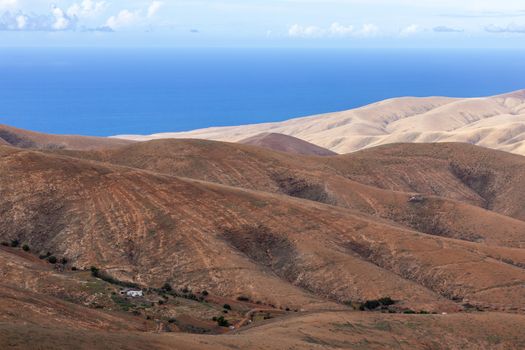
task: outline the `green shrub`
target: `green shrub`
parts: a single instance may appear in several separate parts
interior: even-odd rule
[[[224,304],[223,307],[224,309],[228,310],[232,310],[231,306],[228,304]]]
[[[48,262],[52,264],[56,264],[57,262],[57,258],[55,256],[51,256],[48,258]]]
[[[67,258],[65,258],[63,257],[60,261],[62,265],[66,265],[68,262]]]
[[[12,246],[10,247],[18,247],[20,243],[19,240],[15,239],[13,240],[12,240],[10,245]]]
[[[30,247],[26,244],[24,244],[22,248],[23,250],[27,252],[30,251]]]
[[[207,290],[205,290],[200,293],[204,296],[208,296],[209,294]]]
[[[403,313],[406,314],[416,314],[416,312],[412,310],[408,309],[410,310],[404,310]]]
[[[162,288],[161,289],[166,292],[171,292],[173,289],[171,285],[167,282],[162,286]]]

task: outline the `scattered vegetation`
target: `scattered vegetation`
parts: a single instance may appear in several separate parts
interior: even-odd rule
[[[230,324],[228,320],[223,317],[225,316],[221,316],[216,318],[215,319],[220,327],[229,327],[230,325]]]
[[[26,244],[24,244],[22,248],[23,250],[27,252],[30,251],[30,247]]]
[[[10,245],[12,246],[10,247],[18,247],[20,243],[18,239],[13,239],[15,240],[12,240]]]
[[[44,259],[50,258],[49,257],[53,254],[50,252],[45,253],[47,254],[42,254],[38,257],[43,260]]]
[[[48,258],[48,262],[52,264],[56,264],[57,262],[57,258],[55,256],[51,256]]]
[[[97,267],[93,266],[92,265],[90,269],[92,277],[98,278],[102,280],[111,284],[116,285],[123,287],[130,288],[139,288],[139,287],[136,283],[123,281],[116,279],[109,275],[101,271]]]
[[[344,304],[361,311],[373,311],[378,309],[385,310],[390,310],[389,307],[397,303],[391,297],[384,297],[379,299],[369,300],[362,302],[345,301]]]
[[[162,286],[161,290],[162,289],[165,292],[171,292],[173,289],[171,285],[167,282]]]
[[[119,296],[120,295],[112,295],[111,298],[116,305],[118,305],[121,310],[125,311],[129,311],[130,309],[135,307],[127,298]]]

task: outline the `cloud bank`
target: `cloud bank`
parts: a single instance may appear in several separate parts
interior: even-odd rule
[[[288,36],[294,38],[334,38],[353,37],[355,38],[360,37],[372,37],[378,35],[380,32],[380,28],[373,24],[365,24],[360,27],[355,27],[352,25],[343,25],[337,22],[333,22],[329,27],[325,28],[314,26],[304,26],[297,24],[290,26],[288,30]]]

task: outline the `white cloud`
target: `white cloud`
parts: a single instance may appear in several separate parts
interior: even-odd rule
[[[306,38],[310,38],[321,37],[325,35],[324,30],[318,27],[314,26],[303,26],[296,24],[295,24],[290,27],[288,31],[288,35],[291,37]]]
[[[433,28],[433,31],[439,33],[460,33],[464,32],[464,29],[452,27],[444,26],[438,26]]]
[[[330,38],[339,37],[372,37],[377,35],[380,31],[376,25],[372,24],[364,24],[361,28],[357,28],[352,25],[343,25],[337,22],[335,22],[327,28],[323,28],[316,26],[303,26],[296,24],[289,27],[288,34],[290,37],[301,38],[319,38],[326,37]]]
[[[0,0],[0,10],[4,10],[14,8],[18,5],[18,0]]]
[[[25,29],[26,25],[27,25],[28,19],[25,15],[20,15],[16,17],[16,19],[17,29],[21,30]]]
[[[152,18],[160,9],[163,5],[164,3],[161,1],[153,1],[148,8],[147,12],[147,16],[148,18]]]
[[[516,33],[520,34],[521,33],[525,33],[525,25],[520,25],[513,23],[510,24],[506,26],[490,25],[485,27],[485,31],[492,33]]]
[[[106,1],[83,0],[83,1],[79,3],[75,3],[68,8],[66,12],[68,16],[72,17],[85,18],[94,17],[102,12],[106,9],[108,5]]]
[[[379,27],[373,24],[366,24],[364,25],[363,25],[362,29],[357,32],[358,37],[359,36],[368,37],[372,37],[377,35],[381,32],[380,31]]]
[[[139,11],[132,12],[132,11],[126,9],[121,11],[115,16],[111,16],[106,22],[106,26],[114,30],[120,28],[129,26],[134,24],[140,20],[140,15]]]
[[[52,10],[52,14],[54,17],[54,21],[52,25],[52,28],[57,31],[61,31],[69,29],[72,29],[74,26],[76,21],[72,18],[71,18],[61,9],[55,6]]]
[[[421,29],[418,25],[414,24],[411,25],[404,28],[400,31],[400,36],[406,37],[418,33]]]
[[[329,30],[331,34],[338,36],[346,36],[350,35],[354,33],[354,26],[351,25],[345,26],[337,22],[334,22],[331,26]]]

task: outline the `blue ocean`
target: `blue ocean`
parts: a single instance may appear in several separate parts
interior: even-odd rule
[[[294,117],[348,109],[391,97],[440,95],[460,97],[471,97],[497,94],[525,88],[525,51],[505,50],[403,50],[369,49],[365,50],[321,49],[232,49],[218,48],[186,49],[0,48],[0,123],[49,133],[95,135],[138,134],[172,131],[182,131],[212,126],[222,126],[285,120]]]

